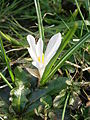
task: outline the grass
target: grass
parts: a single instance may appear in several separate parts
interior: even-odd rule
[[[44,0],[46,1],[38,0],[30,1],[24,0],[19,0],[9,1],[1,0],[0,5],[0,112],[0,116],[3,120],[6,116],[10,120],[30,120],[42,119],[48,120],[46,119],[54,120],[52,119],[72,120],[72,119],[76,120],[85,119],[89,120],[89,102],[90,72],[90,57],[89,59],[90,51],[90,34],[89,30],[90,28],[90,24],[89,17],[90,17],[88,9],[89,7],[89,0],[84,1],[80,1],[74,0],[71,2],[70,0],[66,1],[50,0],[52,1]],[[32,64],[32,60],[27,50],[28,44],[26,38],[28,34],[33,35],[36,39],[42,38],[44,43],[44,49],[45,49],[50,38],[50,37],[59,32],[61,32],[63,38],[62,43],[57,52],[46,67],[44,73],[40,82],[40,86],[38,88],[38,80],[29,73],[38,74]],[[73,11],[70,5],[76,8]],[[7,91],[6,93],[3,91]]]

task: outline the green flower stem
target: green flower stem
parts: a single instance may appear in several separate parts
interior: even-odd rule
[[[10,88],[13,89],[12,85],[8,82],[8,80],[4,77],[2,73],[0,71],[0,74],[1,78],[5,81]]]
[[[68,93],[64,106],[62,115],[62,119],[60,120],[64,120],[66,108],[67,104],[70,94],[71,93]]]

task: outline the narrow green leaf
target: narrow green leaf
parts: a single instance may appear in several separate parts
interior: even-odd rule
[[[0,75],[4,81],[5,82],[6,82],[8,86],[12,89],[13,87],[12,86],[8,81],[3,75],[0,71]]]
[[[12,82],[14,82],[14,76],[11,69],[7,56],[4,49],[3,43],[1,37],[0,39],[0,45],[3,56],[4,54],[4,59],[5,59],[8,70],[11,78]]]
[[[41,85],[44,85],[54,74],[64,63],[76,50],[80,48],[82,44],[86,42],[87,39],[90,39],[90,32],[89,32],[83,36],[80,40],[79,42],[78,42],[69,49],[58,61],[54,67],[54,68],[50,73],[48,76],[49,77],[47,77],[43,79],[42,78]]]
[[[40,7],[39,0],[34,0],[35,5],[37,14],[38,21],[39,29],[40,39],[41,37],[44,42],[44,30],[42,20],[41,12]]]
[[[65,101],[64,108],[63,107],[62,119],[60,120],[64,120],[66,108],[68,101],[70,94],[69,92]]]
[[[52,69],[52,68],[56,61],[62,51],[66,46],[73,36],[77,28],[77,23],[75,23],[74,27],[68,31],[68,32],[62,41],[62,42],[58,50],[54,56],[50,61],[48,65],[47,65],[41,80],[40,83],[41,85],[44,81],[45,83],[45,80],[48,76]]]
[[[22,42],[19,42],[13,38],[6,34],[5,34],[1,31],[0,30],[0,35],[10,42],[11,43],[15,45],[22,46],[24,46],[20,43]]]
[[[76,4],[77,7],[79,12],[84,24],[85,24],[85,26],[88,32],[89,32],[89,30],[85,22],[83,15],[81,11],[78,3],[77,0],[75,0]]]
[[[30,33],[28,34],[37,35],[33,32],[32,32],[24,27],[13,17],[12,16],[13,21],[10,19],[8,19],[13,25],[19,28],[20,28],[26,32]]]

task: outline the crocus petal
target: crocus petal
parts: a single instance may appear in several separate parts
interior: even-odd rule
[[[38,57],[40,57],[41,62],[42,60],[43,48],[43,42],[41,38],[40,38],[37,43],[36,48],[36,52]]]
[[[28,50],[33,60],[36,60],[37,59],[36,48],[35,39],[32,35],[28,35],[27,38],[27,40],[30,46],[30,50],[28,47]]]
[[[40,78],[41,78],[45,69],[45,66],[42,64],[38,62],[34,61],[31,63],[39,70]]]
[[[32,62],[32,63],[35,67],[39,69],[40,67],[39,68],[39,63],[35,61]]]
[[[31,48],[27,48],[30,55],[33,60],[34,61],[38,61],[37,57],[35,53]]]
[[[33,61],[32,63],[35,67],[39,69],[43,68],[44,65],[41,63],[37,61]]]
[[[35,45],[35,39],[32,35],[28,35],[27,38],[27,40],[30,46]]]
[[[61,38],[62,40],[61,35],[61,33],[58,33],[53,36],[51,38],[47,46],[45,54],[45,63],[47,66],[48,63],[55,54],[59,47],[61,43]]]
[[[39,70],[40,77],[41,79],[44,72],[45,68],[44,66],[40,69]]]

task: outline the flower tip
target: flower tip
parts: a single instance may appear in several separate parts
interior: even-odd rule
[[[27,40],[31,40],[36,39],[31,35],[27,35]]]
[[[31,35],[27,35],[27,40],[29,41],[30,40],[32,36]]]
[[[57,36],[61,37],[61,33],[60,32],[56,34],[59,35]]]
[[[58,40],[62,41],[62,36],[60,32],[56,34],[59,36],[57,37],[61,39]]]
[[[35,38],[31,35],[27,35],[27,40],[30,46],[33,46],[31,45],[35,44]]]

